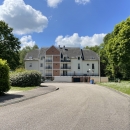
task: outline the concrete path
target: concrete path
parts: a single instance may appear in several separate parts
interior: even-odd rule
[[[130,98],[126,96],[120,94],[107,88],[96,85],[81,83],[46,83],[46,85],[51,85],[59,87],[59,90],[48,94],[39,96],[25,101],[10,105],[0,107],[0,129],[3,130],[130,130]]]
[[[26,100],[32,98],[42,95],[46,94],[50,92],[52,92],[56,90],[56,87],[51,85],[47,86],[39,87],[38,88],[27,91],[10,91],[3,96],[0,96],[0,106],[3,106],[16,103]]]

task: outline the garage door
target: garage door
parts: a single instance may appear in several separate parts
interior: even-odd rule
[[[80,78],[75,78],[74,77],[73,82],[80,82]]]

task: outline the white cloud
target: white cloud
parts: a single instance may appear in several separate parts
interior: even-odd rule
[[[26,34],[34,32],[43,32],[43,30],[47,27],[48,21],[47,17],[44,16],[41,12],[36,10],[29,5],[26,5],[23,0],[4,0],[3,5],[0,5],[0,20],[4,20],[5,22],[9,24],[9,26],[13,28],[15,34]]]
[[[62,0],[47,0],[47,3],[49,7],[51,7],[55,8],[59,5],[58,4],[62,2]]]
[[[20,41],[21,43],[21,49],[22,49],[27,46],[33,47],[35,45],[35,41],[33,41],[31,35],[29,35],[21,37]]]
[[[91,37],[87,36],[81,36],[81,37],[77,34],[79,33],[75,33],[71,36],[67,36],[63,37],[62,35],[57,37],[55,41],[55,45],[58,46],[58,45],[62,46],[66,45],[64,46],[73,47],[78,47],[93,46],[98,45],[103,42],[103,39],[106,34],[103,33],[99,34],[95,34]]]
[[[84,4],[84,5],[89,2],[91,1],[89,0],[75,0],[76,3],[80,4]]]

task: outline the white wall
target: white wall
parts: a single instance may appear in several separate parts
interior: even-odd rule
[[[68,70],[68,74],[74,74],[75,71],[75,74],[87,74],[88,76],[93,73],[92,70],[92,64],[94,64],[94,74],[98,74],[99,72],[98,65],[98,61],[82,61],[82,59],[78,60],[79,59],[71,59],[71,62],[67,62],[69,68],[71,65],[71,69],[69,70],[68,68],[67,72]],[[25,69],[30,70],[36,70],[42,73],[42,76],[45,76],[46,73],[52,73],[52,70],[46,70],[45,67],[50,63],[46,63],[44,57],[41,61],[41,57],[40,59],[36,61],[35,59],[35,61],[31,60],[25,61]],[[63,69],[61,70],[60,68],[60,74],[63,74]],[[60,66],[64,66],[62,65],[65,63],[61,62]],[[78,62],[80,65],[80,69],[78,69]],[[29,67],[30,63],[32,63],[32,67]],[[41,62],[43,65],[43,67],[40,67]],[[88,74],[87,72],[90,68],[90,72]],[[86,65],[89,64],[89,66]],[[50,64],[52,64],[51,62]]]
[[[46,68],[45,62],[45,58],[44,58],[41,60],[40,58],[39,63],[39,71],[41,72],[42,76],[45,76],[45,66]],[[43,66],[41,68],[41,64],[42,62]]]
[[[98,61],[84,61],[76,59],[71,59],[71,73],[74,73],[75,70],[75,73],[79,74],[88,74],[88,75],[93,73],[92,68],[92,64],[94,64],[94,74],[98,74],[99,73],[98,68]],[[80,63],[80,69],[78,69],[78,63]],[[87,72],[90,68],[90,71],[87,73]],[[88,63],[89,65],[90,66],[87,65]]]
[[[25,69],[30,70],[35,70],[39,71],[39,61],[29,60],[27,61],[25,61]],[[31,62],[32,66],[33,67],[29,67]]]
[[[98,74],[99,73],[98,68],[98,61],[83,61],[82,63],[83,69],[83,73],[87,73],[87,75],[89,75],[93,73],[94,74]],[[92,70],[92,64],[94,64],[94,73]],[[86,72],[89,71],[88,73]],[[89,70],[90,68],[90,72]],[[90,65],[87,65],[88,64]]]
[[[82,72],[82,60],[80,59],[81,60],[75,59],[71,59],[71,72],[73,75],[75,70],[75,74],[81,74]],[[80,69],[78,69],[78,62],[80,65]]]
[[[72,82],[72,77],[70,76],[54,76],[54,80],[52,81],[57,82]]]

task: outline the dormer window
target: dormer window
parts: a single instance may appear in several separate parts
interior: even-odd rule
[[[29,57],[29,59],[32,59],[32,57]]]

